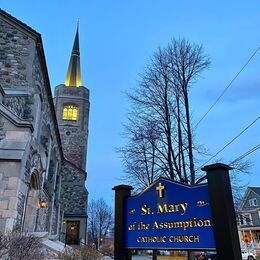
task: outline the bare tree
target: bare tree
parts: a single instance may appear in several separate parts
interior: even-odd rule
[[[78,248],[66,248],[63,252],[59,253],[59,254],[57,259],[62,260],[99,260],[103,259],[103,258],[102,254],[97,251],[96,252],[96,248],[92,246],[82,246]]]
[[[243,201],[243,195],[245,191],[248,186],[248,183],[244,183],[241,177],[244,174],[250,174],[249,170],[252,166],[252,162],[249,160],[241,160],[237,161],[233,161],[228,164],[233,168],[233,169],[230,174],[231,184],[232,188],[232,192],[235,210],[236,212],[238,211],[240,206]]]
[[[89,242],[91,242],[95,244],[98,250],[102,238],[106,237],[113,224],[113,211],[111,207],[107,205],[105,201],[101,198],[100,199],[91,201],[88,206],[88,226]]]
[[[157,176],[165,176],[175,180],[193,184],[195,180],[194,158],[193,151],[196,148],[194,144],[189,104],[189,90],[192,85],[197,79],[201,72],[209,67],[210,63],[209,58],[203,54],[202,46],[190,43],[186,40],[177,40],[173,39],[169,45],[165,48],[159,48],[142,74],[141,73],[138,87],[128,94],[129,99],[132,105],[132,110],[130,114],[126,131],[128,142],[124,147],[120,149],[128,179],[139,184],[141,186],[150,184]]]
[[[191,87],[198,79],[202,72],[210,67],[210,60],[203,52],[202,45],[192,44],[184,39],[178,40],[174,39],[164,48],[160,48],[155,52],[146,68],[140,76],[138,87],[132,90],[128,95],[131,106],[127,124],[125,127],[125,135],[127,139],[127,144],[123,147],[119,149],[125,167],[126,177],[129,183],[141,188],[150,184],[159,176],[164,176],[177,181],[193,184],[205,180],[205,176],[195,176],[200,167],[194,165],[197,161],[193,154],[204,153],[205,149],[195,143],[190,111],[189,92]],[[233,186],[233,192],[238,197],[240,196],[241,186],[237,174],[232,174]],[[189,253],[189,259],[193,259],[192,253]],[[244,168],[238,165],[237,167],[240,171]]]
[[[129,139],[129,144],[122,148],[118,149],[122,156],[123,163],[125,167],[126,173],[126,180],[137,188],[136,190],[142,189],[148,186],[159,177],[162,173],[167,172],[163,167],[163,161],[160,161],[160,157],[158,153],[158,148],[160,135],[160,131],[158,128],[156,123],[148,118],[143,119],[139,118],[139,122],[136,121],[137,117],[133,117],[135,118],[135,122],[125,127],[125,134]]]

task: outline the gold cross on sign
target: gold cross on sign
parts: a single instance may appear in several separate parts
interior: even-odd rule
[[[165,188],[165,187],[162,183],[158,183],[160,184],[156,187],[157,192],[158,190],[159,198],[161,198],[163,197],[163,191]]]

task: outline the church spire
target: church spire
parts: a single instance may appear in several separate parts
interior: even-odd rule
[[[79,23],[78,23],[72,51],[71,55],[68,69],[66,77],[65,85],[68,86],[77,87],[82,86],[81,76],[80,63],[80,59],[79,40]]]

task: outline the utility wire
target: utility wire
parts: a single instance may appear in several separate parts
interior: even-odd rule
[[[237,158],[230,163],[228,164],[231,165],[241,160],[252,153],[259,149],[260,149],[260,144],[258,144]],[[205,180],[206,180],[207,176],[205,175],[201,175],[203,176],[199,176],[201,177],[197,179],[196,184],[198,184]]]
[[[203,167],[205,165],[214,158],[220,153],[224,150],[230,145],[245,132],[252,126],[260,119],[260,116],[259,116],[255,119],[248,125],[238,134],[230,141],[222,148],[214,155],[209,159],[201,166],[199,168]]]
[[[210,107],[207,111],[201,118],[195,126],[195,130],[198,126],[204,119],[213,108],[218,102],[226,92],[233,83],[237,78],[240,74],[250,62],[254,57],[257,53],[259,51],[260,47],[258,47],[250,57],[244,65],[231,81],[224,89],[220,95],[216,100]]]
[[[231,165],[241,160],[252,153],[259,149],[260,149],[260,144],[259,144],[255,146],[240,156],[236,159],[229,164]]]

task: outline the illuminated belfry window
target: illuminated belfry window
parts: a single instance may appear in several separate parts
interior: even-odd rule
[[[74,105],[65,105],[63,108],[63,112],[62,119],[65,120],[74,120],[74,121],[78,120],[78,107]]]

